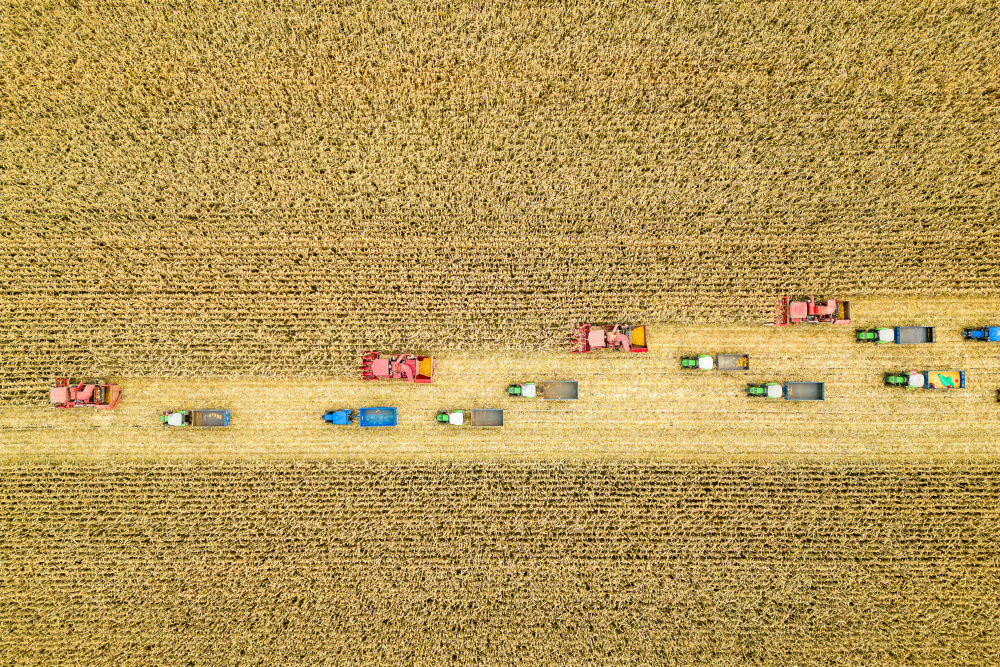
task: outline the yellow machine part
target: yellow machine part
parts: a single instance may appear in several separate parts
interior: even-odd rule
[[[646,337],[645,326],[638,326],[630,330],[630,339],[631,345],[638,347],[646,347],[646,342],[645,335]]]

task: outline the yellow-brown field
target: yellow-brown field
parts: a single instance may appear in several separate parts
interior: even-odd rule
[[[842,2],[426,2],[13,0],[0,13],[0,664],[297,664],[556,663],[997,664],[999,638],[1000,348],[959,340],[961,327],[1000,323],[1000,19],[996,1]],[[940,342],[916,347],[857,345],[849,328],[763,328],[778,294],[852,298],[856,325],[935,324]],[[649,323],[652,349],[647,355],[572,356],[563,350],[568,327],[578,321]],[[441,370],[431,387],[359,382],[354,367],[367,349],[433,352]],[[112,413],[50,410],[44,400],[51,379],[64,376],[120,380],[126,397]],[[932,367],[966,369],[969,387],[948,393],[884,389],[883,372]],[[826,380],[829,400],[809,406],[743,397],[746,380]],[[319,422],[326,408],[397,405],[401,426],[373,433]],[[502,396],[509,381],[579,378],[581,401],[557,406]],[[155,423],[163,409],[211,406],[234,411],[229,430],[174,432]],[[430,416],[451,407],[505,407],[508,422],[500,433],[438,426]],[[680,354],[749,351],[752,370],[744,376],[682,373]]]
[[[92,372],[120,376],[345,374],[363,349],[401,347],[438,350],[554,346],[574,320],[761,322],[778,294],[999,294],[1000,92],[992,64],[1000,61],[995,5],[973,2],[829,2],[781,4],[516,3],[501,10],[465,3],[327,3],[323,2],[99,3],[84,1],[62,4],[11,2],[0,25],[0,139],[3,237],[0,324],[3,393],[22,399],[39,377]]]
[[[968,463],[960,466],[768,465],[733,466],[663,465],[323,464],[29,465],[0,478],[0,587],[0,653],[6,664],[426,664],[450,662],[572,664],[996,664],[1000,616],[997,609],[1000,467]]]

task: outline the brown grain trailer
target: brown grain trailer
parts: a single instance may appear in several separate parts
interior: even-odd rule
[[[716,366],[719,371],[745,371],[749,369],[749,355],[743,354],[719,354],[716,358]]]
[[[492,427],[503,427],[503,409],[472,409],[470,412],[470,418],[469,423],[471,426]]]
[[[579,395],[579,385],[578,381],[549,381],[542,383],[542,398],[545,400],[577,400]]]

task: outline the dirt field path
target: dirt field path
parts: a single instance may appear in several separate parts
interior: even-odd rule
[[[70,458],[113,455],[136,457],[368,457],[389,459],[483,456],[527,458],[661,458],[706,456],[955,457],[1000,455],[1000,409],[995,398],[1000,382],[1000,346],[962,341],[960,327],[985,321],[982,313],[999,313],[998,303],[967,300],[925,300],[918,304],[863,299],[855,302],[855,324],[910,323],[937,325],[939,343],[921,346],[866,346],[852,341],[854,327],[752,327],[652,326],[649,354],[535,355],[448,354],[440,358],[438,376],[431,386],[339,379],[248,379],[244,381],[140,378],[122,378],[127,396],[112,413],[53,410],[45,406],[5,409],[0,416],[0,456]],[[966,370],[967,389],[948,392],[894,390],[881,385],[884,371],[932,368]],[[745,398],[742,390],[746,381],[824,380],[828,399],[823,403],[801,404]],[[400,424],[395,430],[329,426],[320,419],[325,409],[368,405],[398,406]],[[177,431],[159,426],[156,415],[164,409],[228,407],[234,417],[230,429]],[[510,381],[578,379],[582,396],[576,403],[506,398],[503,390]],[[752,356],[748,373],[688,373],[677,368],[682,354],[745,351]],[[441,426],[431,419],[439,408],[503,407],[506,423],[502,430]]]

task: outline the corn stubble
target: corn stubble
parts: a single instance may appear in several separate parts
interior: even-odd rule
[[[1000,299],[864,299],[854,300],[857,327],[910,322],[937,327],[937,343],[919,346],[858,344],[852,327],[778,327],[721,325],[650,325],[651,350],[644,354],[598,353],[585,355],[548,351],[524,354],[498,351],[450,352],[440,356],[437,377],[430,386],[349,378],[251,378],[212,380],[201,378],[123,378],[127,398],[111,413],[88,410],[56,411],[49,406],[41,383],[32,402],[0,411],[0,462],[44,457],[65,460],[100,460],[109,454],[141,458],[293,458],[464,459],[479,457],[532,460],[727,458],[790,457],[914,459],[1000,456],[1000,408],[995,399],[1000,380],[1000,352],[996,346],[962,340],[959,330],[986,312],[1000,312]],[[964,369],[969,386],[953,391],[907,390],[883,386],[883,372],[910,369]],[[800,404],[746,397],[747,382],[809,380],[826,382],[826,401]],[[399,426],[389,429],[334,428],[319,417],[331,408],[391,405],[399,408]],[[180,406],[229,408],[234,418],[229,429],[165,429],[157,419],[162,410]],[[506,398],[505,386],[530,379],[571,379],[580,382],[580,400],[569,402]],[[505,409],[503,429],[447,428],[432,420],[438,410],[452,407]],[[683,371],[678,360],[685,355],[735,350],[749,354],[751,370],[745,373]]]

